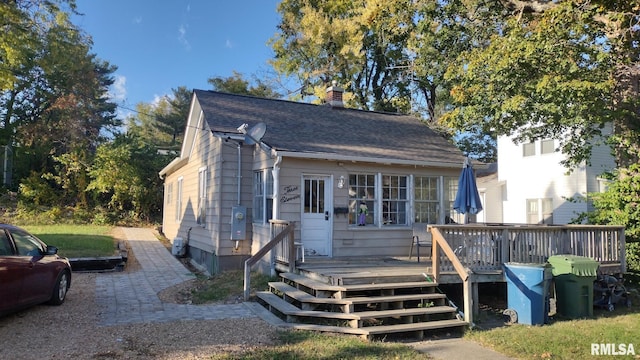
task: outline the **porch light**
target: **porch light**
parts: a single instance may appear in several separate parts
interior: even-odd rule
[[[345,177],[341,175],[338,180],[337,182],[337,186],[340,190],[341,189],[344,187],[345,181]]]

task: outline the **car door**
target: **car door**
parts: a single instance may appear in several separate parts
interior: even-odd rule
[[[33,304],[45,301],[50,297],[52,289],[50,285],[55,281],[51,279],[52,273],[47,265],[47,260],[45,255],[46,249],[43,243],[32,235],[19,230],[13,230],[10,235],[15,244],[22,271],[22,284],[19,296],[21,304]]]
[[[0,295],[0,313],[10,310],[18,306],[18,302],[20,290],[22,283],[22,274],[24,270],[24,265],[22,260],[15,254],[15,250],[12,243],[4,230],[0,229]]]

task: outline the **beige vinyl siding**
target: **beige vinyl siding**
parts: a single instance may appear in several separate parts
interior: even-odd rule
[[[348,217],[344,214],[334,215],[333,207],[349,207],[348,183],[340,190],[335,183],[343,175],[347,180],[349,174],[360,173],[381,173],[387,175],[394,175],[409,176],[413,175],[426,176],[459,176],[459,169],[416,168],[407,166],[388,166],[373,164],[294,159],[286,158],[282,161],[280,175],[280,187],[295,185],[299,186],[301,195],[301,178],[303,174],[333,175],[333,180],[331,185],[334,196],[333,205],[331,209],[333,226],[333,238],[332,253],[334,257],[349,256],[407,256],[411,242],[412,229],[411,225],[399,226],[369,225],[362,227],[348,225]],[[301,208],[300,201],[280,204],[280,219],[300,222],[300,214]],[[410,203],[408,215],[412,217],[414,204]],[[300,240],[300,228],[296,227],[296,238]]]

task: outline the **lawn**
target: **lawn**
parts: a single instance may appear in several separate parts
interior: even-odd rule
[[[594,309],[594,318],[588,319],[566,320],[558,319],[547,325],[541,326],[513,325],[485,331],[474,330],[465,333],[466,338],[474,340],[503,354],[519,359],[578,359],[591,358],[592,344],[615,344],[616,350],[621,343],[626,349],[631,343],[636,354],[640,356],[640,298],[636,289],[630,289],[631,293],[632,307],[628,308],[620,306],[611,312],[600,309]],[[632,356],[614,356],[613,358],[640,358]]]
[[[257,349],[241,354],[226,354],[212,355],[211,359],[222,360],[232,359],[237,360],[248,360],[271,359],[285,360],[306,359],[312,360],[339,359],[371,360],[386,359],[413,359],[417,360],[432,359],[428,354],[422,353],[406,345],[389,342],[369,341],[353,336],[320,333],[305,331],[281,331],[280,336],[280,344]]]
[[[59,250],[59,255],[71,258],[86,257],[111,256],[115,254],[116,248],[113,237],[110,235],[113,227],[107,226],[83,225],[44,225],[40,226],[23,226],[23,228],[39,238],[49,245],[56,246]]]

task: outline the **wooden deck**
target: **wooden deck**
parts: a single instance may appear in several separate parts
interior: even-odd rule
[[[435,225],[429,227],[432,243],[430,257],[422,256],[420,261],[403,257],[306,257],[304,262],[298,258],[291,224],[282,221],[275,229],[272,242],[258,252],[261,257],[270,250],[272,264],[280,274],[282,282],[271,284],[271,291],[257,294],[264,305],[296,326],[323,331],[343,332],[365,336],[389,334],[399,332],[411,332],[422,338],[424,332],[434,329],[456,327],[473,323],[474,315],[478,313],[478,284],[504,282],[503,268],[506,263],[545,264],[550,256],[568,254],[588,257],[600,263],[599,271],[604,274],[622,274],[626,272],[624,227],[614,226],[565,225],[561,226],[501,225]],[[461,310],[444,300],[446,295],[433,292],[437,284],[462,284],[463,302]],[[255,256],[245,262],[245,294],[249,288],[248,277],[251,263],[256,261]],[[346,328],[338,325],[324,325],[329,320],[350,325]],[[436,308],[428,311],[423,308],[425,301]],[[372,318],[379,326],[370,326]],[[435,318],[431,312],[439,313]]]

